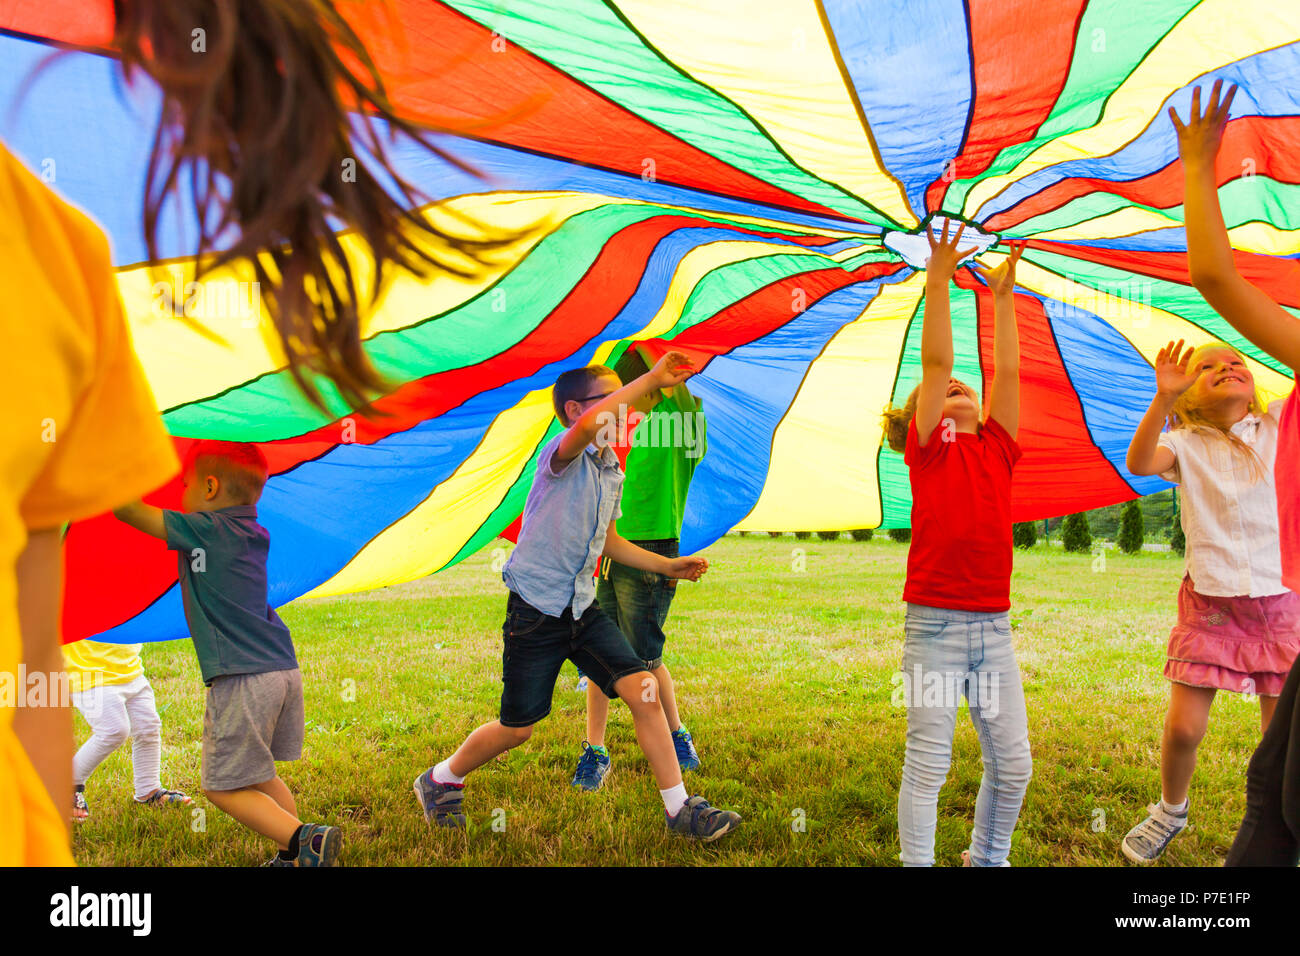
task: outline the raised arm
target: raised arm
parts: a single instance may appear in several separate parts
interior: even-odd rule
[[[1010,255],[994,269],[976,266],[994,294],[995,307],[994,356],[994,374],[990,387],[988,416],[996,420],[1014,440],[1018,437],[1018,423],[1020,407],[1019,343],[1014,300],[1015,268],[1025,247],[1023,242],[1012,246]]]
[[[592,442],[600,431],[622,407],[633,408],[661,390],[677,385],[695,372],[686,354],[670,350],[662,356],[648,372],[627,385],[608,394],[585,410],[564,434],[553,456],[552,470],[562,467],[575,458]]]
[[[146,504],[142,501],[139,501],[113,509],[114,516],[125,523],[145,533],[165,541],[166,535],[162,509]]]
[[[1171,342],[1158,353],[1155,365],[1157,392],[1131,440],[1125,464],[1131,473],[1139,477],[1163,473],[1174,465],[1176,455],[1170,448],[1159,445],[1158,440],[1174,403],[1181,394],[1195,382],[1201,372],[1187,368],[1194,349],[1190,347],[1183,353],[1184,342],[1180,339],[1177,343]]]
[[[1232,86],[1220,102],[1221,79],[1213,85],[1210,101],[1204,113],[1200,109],[1201,89],[1194,90],[1189,120],[1184,126],[1172,106],[1168,111],[1177,133],[1185,178],[1185,221],[1191,281],[1209,305],[1248,340],[1292,369],[1300,369],[1300,319],[1294,317],[1238,272],[1218,199],[1215,165],[1236,87]]]
[[[976,247],[958,250],[957,245],[965,228],[964,222],[950,241],[948,235],[949,221],[945,220],[942,237],[936,241],[932,225],[926,230],[931,251],[927,266],[921,350],[922,378],[918,394],[915,421],[919,444],[925,446],[940,422],[954,362],[948,285],[961,258]]]

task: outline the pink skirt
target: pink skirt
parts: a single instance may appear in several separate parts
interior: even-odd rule
[[[1205,596],[1193,590],[1189,576],[1184,578],[1178,600],[1178,622],[1171,631],[1164,674],[1168,680],[1187,685],[1274,697],[1279,696],[1292,664],[1300,652],[1300,596],[1293,592],[1255,598],[1244,596]]]

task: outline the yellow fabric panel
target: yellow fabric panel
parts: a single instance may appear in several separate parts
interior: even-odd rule
[[[1183,227],[1182,221],[1134,205],[1079,224],[1033,235],[1037,239],[1063,241],[1067,242],[1126,237],[1153,230]],[[1269,223],[1250,222],[1229,230],[1229,241],[1234,248],[1260,254],[1285,256],[1300,252],[1300,230],[1281,230]]]
[[[502,492],[511,486],[527,466],[554,416],[549,389],[532,391],[520,403],[501,413],[494,421],[481,443],[458,469],[413,510],[371,540],[342,570],[303,597],[321,597],[396,584],[430,574],[447,564],[499,504]]]
[[[743,108],[799,166],[848,190],[908,228],[917,224],[900,183],[886,172],[841,75],[813,0],[783,0],[779,3],[756,4],[742,0],[718,0],[704,5],[695,0],[617,0],[615,4],[646,38],[675,65]]]
[[[1168,96],[1213,68],[1300,39],[1300,6],[1293,3],[1278,3],[1273,0],[1204,0],[1180,21],[1109,98],[1102,115],[1095,126],[1059,137],[1042,145],[1007,174],[982,180],[968,194],[963,211],[977,220],[982,206],[1009,186],[1042,169],[1082,157],[1111,155],[1135,138],[1152,122],[1168,122],[1167,118],[1155,115]]]
[[[881,521],[881,505],[877,488],[877,461],[881,437],[879,414],[888,405],[907,328],[925,288],[925,272],[918,272],[902,282],[883,286],[858,319],[842,328],[816,359],[774,435],[771,462],[762,493],[753,510],[737,526],[737,530],[762,530],[796,527],[819,531],[828,512],[837,514],[836,527],[877,527]]]

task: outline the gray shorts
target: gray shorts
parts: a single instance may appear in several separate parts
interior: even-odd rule
[[[276,776],[275,761],[295,760],[301,757],[304,734],[304,710],[301,674],[298,668],[255,674],[222,676],[214,679],[207,693],[202,742],[202,787],[206,790],[221,791],[238,789],[269,781]]]

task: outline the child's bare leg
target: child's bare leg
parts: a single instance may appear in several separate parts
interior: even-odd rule
[[[205,796],[218,808],[246,827],[274,841],[281,850],[287,850],[291,839],[302,823],[295,814],[289,812],[274,798],[262,789],[265,784],[232,790],[204,790]]]
[[[1206,731],[1210,709],[1216,693],[1215,689],[1194,687],[1171,682],[1171,695],[1162,738],[1161,755],[1162,798],[1171,805],[1178,806],[1186,800],[1196,761],[1197,749]]]
[[[586,688],[587,700],[586,719],[587,735],[586,739],[591,746],[603,745],[607,724],[610,701],[593,681],[589,679]]]
[[[675,731],[681,727],[682,723],[678,712],[674,686],[671,676],[666,666],[661,663],[652,673],[658,683],[659,693],[663,709],[670,731]]]
[[[613,686],[620,698],[627,703],[632,713],[637,738],[655,777],[660,790],[667,790],[682,784],[681,772],[663,708],[660,703],[657,680],[648,672],[643,671],[621,677]]]
[[[1260,696],[1259,699],[1261,711],[1261,733],[1267,731],[1278,703],[1278,697]]]
[[[450,759],[449,766],[452,773],[462,778],[502,753],[527,741],[532,734],[532,727],[517,728],[504,726],[497,720],[482,725],[472,733]]]
[[[255,784],[252,788],[268,795],[283,809],[290,814],[296,817],[297,815],[295,799],[286,784],[277,776],[261,784]]]

